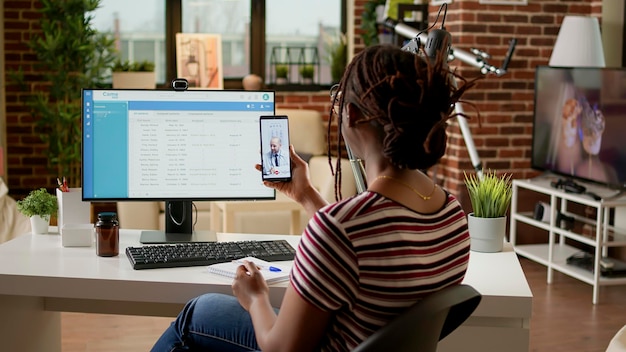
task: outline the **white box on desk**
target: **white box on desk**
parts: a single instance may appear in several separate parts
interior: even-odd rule
[[[69,223],[71,224],[66,224],[60,229],[63,247],[91,247],[94,239],[94,225],[89,223],[81,224]]]
[[[63,192],[59,189],[56,190],[58,205],[58,217],[57,222],[60,234],[63,234],[65,224],[86,224],[90,223],[90,202],[82,202],[82,188],[69,188],[69,192]]]

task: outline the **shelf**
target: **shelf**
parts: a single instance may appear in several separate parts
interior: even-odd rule
[[[530,213],[518,213],[512,215],[514,219],[518,220],[519,221],[536,227],[541,228],[547,231],[550,231],[550,225],[547,223],[540,221],[534,219]]]
[[[554,233],[591,246],[596,246],[596,240],[581,235],[573,232],[556,227],[552,228],[550,224],[540,221],[534,219],[528,215],[519,213],[513,215],[515,219],[521,222],[526,223],[531,225],[542,229],[548,231],[548,232],[552,230]]]
[[[552,262],[549,261],[549,244],[534,244],[532,245],[519,245],[514,248],[516,253],[522,256],[572,277],[591,285],[594,285],[594,276],[592,272],[566,263],[568,257],[576,253],[580,252],[580,249],[568,245],[558,244],[553,247],[553,255]],[[626,284],[626,277],[620,278],[607,277],[599,276],[599,285],[611,285]]]
[[[616,209],[622,211],[626,209],[626,196],[616,191],[594,185],[584,184],[588,192],[592,192],[600,196],[601,200],[596,200],[585,194],[567,193],[550,185],[557,177],[541,177],[531,180],[514,180],[510,225],[510,232],[512,243],[517,254],[548,267],[547,280],[551,284],[553,269],[593,286],[593,304],[597,303],[600,286],[626,284],[626,277],[607,277],[593,273],[599,271],[599,263],[594,263],[594,270],[587,269],[567,264],[567,258],[582,250],[564,242],[563,238],[592,247],[592,253],[606,255],[609,247],[626,247],[626,232],[621,227],[618,232],[616,227],[604,223],[608,222],[610,213]],[[552,212],[564,214],[574,218],[574,224],[571,229],[562,229],[555,219],[551,219],[549,223],[535,220],[532,212],[517,212],[519,189],[526,189],[549,197],[548,203]],[[518,238],[517,229],[517,223],[523,223],[547,232],[547,243],[537,244],[515,245]],[[580,206],[570,207],[570,203],[586,206],[595,209],[595,217],[578,214],[576,210]],[[587,226],[592,226],[593,230],[590,234]],[[615,210],[614,219],[618,216]],[[550,236],[559,236],[558,239]]]
[[[594,184],[577,181],[577,183],[585,186],[588,191],[599,195],[602,199],[598,201],[587,195],[566,192],[561,189],[551,187],[550,183],[563,177],[538,177],[536,178],[523,180],[519,179],[513,181],[520,187],[544,194],[549,195],[553,195],[567,200],[597,208],[600,207],[613,207],[626,206],[626,192],[619,197],[619,191],[614,190]]]

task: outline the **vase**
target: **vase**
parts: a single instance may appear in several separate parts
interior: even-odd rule
[[[37,215],[35,215],[30,217],[31,228],[31,232],[34,234],[47,234],[48,232],[49,225],[50,221],[50,217],[44,217]]]
[[[485,218],[475,217],[473,213],[469,213],[467,218],[470,237],[470,250],[478,252],[486,252],[490,253],[502,251],[506,230],[506,216],[494,218]]]

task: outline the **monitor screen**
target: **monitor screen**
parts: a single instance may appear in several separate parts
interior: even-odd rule
[[[534,116],[531,163],[533,168],[546,171],[573,178],[601,184],[611,188],[623,188],[626,183],[626,145],[624,141],[626,129],[626,68],[575,68],[540,66],[536,69]]]
[[[261,173],[253,167],[260,162],[259,116],[275,114],[275,93],[266,91],[197,90],[84,89],[82,93],[82,183],[83,201],[162,201],[183,202],[184,214],[193,200],[264,200],[275,199],[275,191],[263,185]]]

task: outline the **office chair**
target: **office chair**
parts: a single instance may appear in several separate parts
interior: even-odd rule
[[[416,303],[360,344],[353,352],[369,352],[388,351],[401,352],[405,351],[418,352],[435,352],[439,341],[448,335],[464,322],[473,312],[481,300],[481,294],[469,285],[455,285],[433,293]]]

